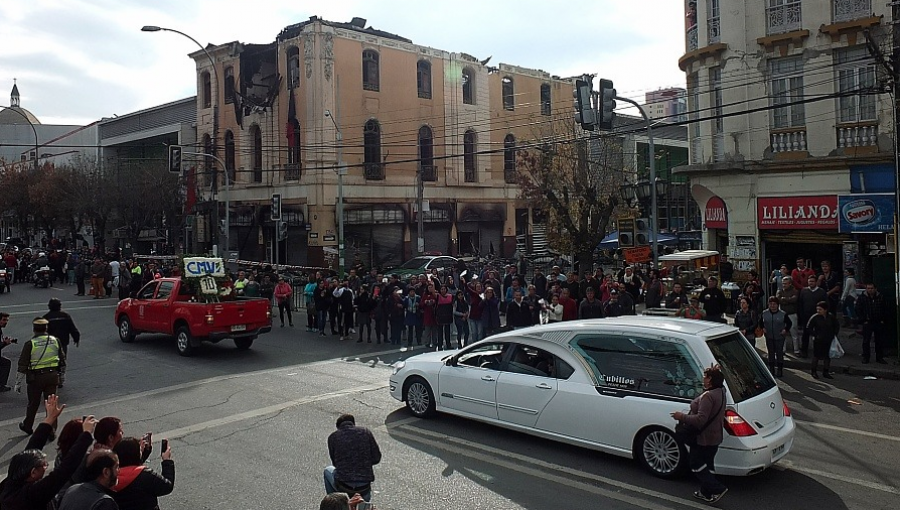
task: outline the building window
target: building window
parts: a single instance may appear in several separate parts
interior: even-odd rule
[[[477,182],[477,136],[475,131],[470,129],[465,132],[463,140],[464,166],[464,178],[465,182]]]
[[[363,85],[364,90],[379,91],[379,53],[373,50],[365,50],[362,54],[362,63]]]
[[[364,162],[365,178],[371,180],[384,180],[384,171],[381,156],[381,133],[378,121],[371,119],[364,124]]]
[[[467,67],[462,70],[462,86],[463,104],[475,105],[475,99],[474,88],[475,84],[474,79],[474,73],[472,69]]]
[[[724,119],[722,118],[723,110],[722,84],[721,71],[721,67],[714,67],[709,69],[709,88],[711,111],[713,118],[711,121],[711,127],[713,151],[713,161],[722,161],[724,158]]]
[[[229,179],[231,183],[235,182],[236,173],[235,160],[235,144],[233,132],[229,130],[226,131],[224,140],[225,146],[225,164]]]
[[[778,34],[798,30],[801,28],[801,0],[767,0],[766,7],[767,29],[767,35]]]
[[[542,84],[540,88],[541,114],[547,116],[551,115],[551,88],[549,84]]]
[[[204,71],[201,75],[201,96],[203,104],[203,108],[210,108],[212,100],[211,97],[211,81],[210,72]]]
[[[854,20],[871,16],[872,14],[872,5],[871,0],[833,0],[833,19],[834,23]]]
[[[251,126],[252,148],[252,176],[254,184],[263,182],[263,159],[262,134],[259,126],[255,124]]]
[[[299,50],[295,45],[287,49],[287,66],[288,88],[295,88],[299,86],[300,82],[300,63]]]
[[[689,76],[687,81],[688,91],[688,119],[691,121],[689,125],[690,141],[690,163],[698,163],[703,162],[701,130],[701,124],[699,120],[699,107],[700,93],[699,78],[696,72]]]
[[[504,172],[504,179],[506,183],[517,183],[516,172],[516,141],[514,135],[508,133],[504,140],[503,164]]]
[[[707,0],[707,20],[708,44],[712,44],[720,42],[721,33],[720,32],[720,13],[719,0]]]
[[[215,161],[211,156],[213,153],[213,145],[212,140],[209,134],[204,134],[201,141],[203,147],[203,151],[207,156],[204,157],[203,172],[207,186],[212,186],[214,179],[215,166]]]
[[[876,120],[876,96],[871,93],[875,90],[876,71],[874,61],[864,45],[850,48],[835,50],[834,57],[838,92],[842,94],[849,94],[855,92],[861,92],[857,95],[843,95],[838,98],[839,123],[856,123]]]
[[[502,97],[504,109],[512,111],[515,109],[515,99],[513,78],[507,76],[502,78]]]
[[[224,99],[226,103],[233,103],[234,97],[234,72],[233,67],[229,66],[225,68],[224,75],[224,91],[225,95]]]
[[[417,63],[417,82],[418,98],[431,99],[432,97],[432,81],[431,64],[424,60],[419,60]]]
[[[422,174],[422,181],[437,181],[436,169],[434,163],[434,156],[433,133],[430,127],[426,126],[422,126],[419,130],[418,135],[419,167]]]
[[[296,119],[292,119],[288,121],[288,160],[285,175],[285,180],[299,180],[302,167],[302,163],[300,122]]]
[[[773,108],[772,113],[772,124],[775,129],[805,126],[805,109],[803,104],[792,104],[804,99],[803,64],[800,57],[773,59],[769,61],[769,71],[771,78],[769,91]]]

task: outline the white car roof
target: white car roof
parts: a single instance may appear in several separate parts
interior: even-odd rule
[[[642,330],[659,334],[666,333],[678,333],[688,336],[708,338],[732,332],[734,328],[726,324],[692,319],[645,316],[624,316],[612,318],[567,321],[520,329],[491,336],[490,339],[501,340],[510,337],[517,337],[526,336],[535,337],[561,344],[567,344],[574,334],[593,331],[629,331]]]

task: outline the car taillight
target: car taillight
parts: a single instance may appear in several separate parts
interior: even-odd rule
[[[214,322],[214,317],[212,314],[208,314],[205,316],[206,322],[208,325],[212,325]]]
[[[272,315],[270,308],[266,313],[267,319],[271,319]]]
[[[725,417],[725,429],[731,436],[744,437],[756,435],[757,433],[750,424],[745,421],[742,417],[732,410],[726,410]]]
[[[783,401],[783,413],[785,417],[789,417],[791,416],[791,412],[785,401]]]

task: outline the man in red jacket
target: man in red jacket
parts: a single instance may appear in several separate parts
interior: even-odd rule
[[[577,302],[570,297],[570,292],[568,288],[563,288],[559,302],[563,307],[563,314],[562,321],[576,320],[578,317],[578,309]]]

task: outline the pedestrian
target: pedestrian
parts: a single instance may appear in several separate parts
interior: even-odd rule
[[[10,461],[6,479],[0,483],[0,508],[14,510],[45,510],[59,492],[69,481],[81,464],[92,442],[91,434],[97,422],[93,416],[87,416],[83,421],[80,433],[59,464],[48,475],[46,455],[41,450],[50,440],[54,433],[55,425],[65,406],[59,405],[57,395],[49,395],[45,402],[46,417],[29,440],[24,451],[13,456]]]
[[[814,275],[807,278],[808,286],[799,292],[798,301],[798,319],[801,326],[805,329],[809,321],[816,313],[816,308],[818,303],[823,301],[827,302],[827,295],[824,289],[818,286],[819,279]],[[800,356],[804,358],[808,357],[809,336],[804,333],[801,338]]]
[[[428,348],[439,347],[439,334],[438,327],[435,316],[435,311],[437,303],[437,296],[433,284],[428,284],[420,297],[421,299],[420,305],[422,314],[422,320],[424,333],[423,335],[427,343]]]
[[[547,319],[548,323],[554,323],[562,321],[563,311],[563,307],[559,301],[559,295],[553,294],[550,299],[550,304],[548,307]]]
[[[500,312],[499,307],[500,301],[496,295],[493,287],[486,287],[484,290],[484,297],[482,303],[482,330],[484,334],[485,339],[498,331],[500,327]]]
[[[809,276],[816,276],[815,271],[812,269],[807,267],[806,259],[803,257],[798,257],[796,261],[797,267],[791,272],[792,282],[796,290],[799,292],[807,286]]]
[[[755,310],[752,308],[750,299],[743,297],[739,301],[739,309],[734,316],[734,325],[741,333],[746,338],[752,342],[755,338],[755,329],[759,322],[759,318]]]
[[[676,313],[676,317],[681,317],[691,319],[701,320],[706,318],[706,311],[700,307],[700,298],[693,296],[691,296],[688,301],[688,305],[679,309]]]
[[[392,345],[401,345],[403,331],[405,327],[405,311],[403,302],[402,289],[396,286],[390,296],[386,297],[386,310],[388,315],[388,319],[390,323],[390,340]]]
[[[421,345],[422,332],[421,299],[417,294],[415,288],[411,287],[408,290],[408,296],[403,300],[404,306],[404,324],[407,334],[407,348],[413,349],[413,341],[417,340],[417,345]]]
[[[793,286],[793,282],[790,276],[782,277],[782,288],[776,292],[776,296],[779,300],[781,309],[786,313],[791,322],[791,326],[789,331],[791,340],[790,346],[792,346],[794,355],[800,355],[801,342],[799,332],[800,327],[797,314],[799,291]]]
[[[578,317],[578,305],[577,301],[571,297],[571,292],[569,288],[563,288],[560,297],[559,301],[563,308],[563,321],[576,320]]]
[[[317,318],[317,327],[320,336],[325,336],[325,328],[327,321],[328,315],[333,297],[326,280],[320,280],[314,295],[314,301]]]
[[[371,343],[372,331],[372,314],[376,303],[369,293],[369,286],[363,283],[359,288],[359,293],[354,302],[356,310],[356,322],[359,336],[357,343],[363,343],[364,330],[366,331],[367,343]]]
[[[156,472],[144,465],[143,454],[146,443],[134,437],[128,437],[121,440],[112,451],[118,456],[120,464],[117,483],[112,488],[112,496],[121,510],[159,510],[158,498],[172,493],[174,489],[175,475],[175,465],[172,459],[172,452],[171,445],[165,439],[166,449],[161,454],[161,473]]]
[[[85,296],[85,278],[88,271],[87,262],[84,258],[80,258],[75,263],[74,270],[76,290],[77,290],[75,296]]]
[[[727,299],[722,291],[718,286],[718,279],[715,277],[709,277],[707,281],[708,286],[701,292],[699,300],[703,305],[703,309],[705,314],[705,320],[723,323],[727,321],[723,317],[727,304]]]
[[[455,328],[457,335],[457,343],[459,348],[462,348],[469,343],[469,316],[471,308],[467,300],[463,290],[457,290],[455,298],[453,311]]]
[[[780,303],[777,297],[773,296],[768,299],[768,308],[761,315],[759,326],[763,328],[768,354],[768,362],[771,373],[777,377],[783,377],[784,355],[784,349],[785,339],[789,336],[792,325],[790,317],[785,311],[780,308]]]
[[[274,294],[275,284],[273,283],[270,275],[266,274],[260,284],[260,296],[267,299],[271,307],[274,299]]]
[[[66,360],[65,355],[58,340],[47,333],[48,322],[45,318],[38,317],[33,320],[33,328],[34,336],[24,344],[18,363],[18,371],[16,385],[16,392],[20,394],[23,378],[26,383],[28,400],[25,420],[19,424],[19,429],[29,435],[33,434],[32,428],[36,413],[42,400],[56,394],[59,378],[60,370],[64,369]]]
[[[385,343],[389,342],[388,335],[388,318],[385,306],[387,302],[386,297],[383,292],[383,284],[379,283],[373,288],[373,301],[374,299],[373,315],[375,327],[376,340],[377,344],[382,344],[382,338]]]
[[[824,359],[823,377],[827,379],[834,379],[830,370],[831,360],[829,354],[830,347],[840,328],[838,321],[834,316],[828,312],[828,303],[823,300],[816,304],[816,314],[810,318],[804,329],[803,344],[808,346],[809,338],[813,338],[813,357],[811,374],[815,379],[819,379],[818,370],[819,361]]]
[[[603,305],[596,297],[596,289],[592,286],[587,286],[584,291],[586,298],[579,304],[578,318],[583,319],[602,318],[604,315]],[[618,299],[616,299],[616,303],[618,304]]]
[[[855,320],[855,302],[858,294],[857,289],[857,282],[855,278],[855,270],[852,268],[845,268],[845,278],[843,284],[840,300],[841,309],[844,321],[844,327],[853,327]]]
[[[723,497],[728,490],[714,475],[715,466],[714,462],[719,446],[723,439],[723,424],[726,404],[724,384],[724,376],[719,365],[704,369],[703,384],[705,392],[691,401],[689,414],[678,411],[672,413],[673,418],[699,432],[696,437],[696,445],[689,447],[689,463],[692,471],[700,484],[700,489],[693,494],[696,498],[713,504]]]
[[[521,290],[517,289],[513,291],[513,300],[507,305],[506,320],[506,325],[508,329],[518,329],[531,326],[531,314],[527,304],[523,298]]]
[[[665,304],[665,308],[672,309],[680,309],[688,305],[689,300],[687,294],[683,289],[683,285],[679,282],[675,282],[673,285],[673,290],[666,295]]]
[[[435,316],[435,320],[438,330],[438,350],[444,349],[448,350],[452,349],[451,327],[454,321],[453,317],[453,295],[449,293],[449,289],[447,285],[441,285],[439,293],[436,297]]]
[[[337,325],[340,335],[340,340],[346,340],[350,338],[351,328],[353,327],[354,315],[354,291],[350,288],[348,280],[344,280],[339,287],[333,291],[333,295],[338,304],[338,316]]]
[[[7,385],[12,365],[11,360],[0,355],[0,393],[7,392],[11,390],[10,386]],[[2,331],[8,325],[10,314],[6,312],[0,312],[0,351],[7,346],[18,342],[18,340],[4,335]]]
[[[349,494],[359,494],[366,502],[371,499],[372,489],[371,485],[375,479],[373,466],[380,463],[382,455],[376,440],[371,431],[367,428],[356,425],[354,416],[350,414],[343,414],[336,421],[337,430],[330,435],[327,440],[328,451],[331,463],[324,471],[325,492],[329,494],[340,491]]]
[[[119,463],[118,456],[109,449],[96,449],[88,453],[85,472],[89,479],[87,482],[76,484],[67,489],[62,499],[59,510],[80,510],[84,509],[97,510],[120,510],[112,496],[111,490],[118,481]]]
[[[484,338],[484,334],[482,318],[484,308],[483,301],[483,285],[479,282],[469,282],[466,286],[470,308],[468,319],[469,336],[472,343],[477,342]]]
[[[283,276],[278,276],[278,282],[274,289],[274,296],[276,300],[279,311],[280,327],[284,327],[285,312],[287,315],[290,327],[293,327],[291,304],[291,298],[293,291],[291,285],[286,282]]]
[[[49,312],[42,317],[49,322],[47,330],[48,334],[58,339],[62,350],[68,361],[68,353],[67,349],[71,338],[72,342],[78,347],[80,343],[80,333],[73,320],[68,313],[61,311],[61,301],[55,297],[50,299],[48,304]],[[65,381],[66,371],[66,367],[62,366],[60,371],[58,388],[62,388]]]
[[[610,300],[604,305],[601,317],[618,317],[626,314],[625,312],[620,301],[619,302],[620,295],[618,290],[614,289],[610,291]],[[582,303],[582,307],[587,301]]]
[[[317,309],[315,303],[315,294],[318,287],[318,282],[313,278],[308,281],[304,288],[304,298],[307,315],[307,332],[315,332],[317,328]]]
[[[836,315],[838,311],[840,299],[842,292],[842,279],[840,275],[831,269],[831,264],[827,259],[819,263],[822,271],[819,277],[819,287],[822,287],[826,292],[827,298],[827,302],[829,306],[829,313]]]
[[[865,292],[856,299],[856,316],[862,327],[862,363],[870,363],[870,341],[874,340],[875,348],[875,357],[876,363],[883,364],[887,363],[884,357],[884,333],[887,308],[884,296],[877,290],[874,283],[867,283]]]
[[[319,510],[357,510],[359,503],[363,502],[362,498],[359,494],[355,494],[352,498],[346,493],[340,492],[334,492],[326,495],[320,503]]]
[[[99,257],[96,257],[90,269],[91,281],[91,295],[93,295],[95,299],[101,299],[101,297],[105,295],[104,283],[107,266]]]

